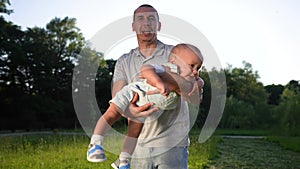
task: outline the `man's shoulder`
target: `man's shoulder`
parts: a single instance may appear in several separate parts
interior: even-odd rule
[[[158,40],[158,47],[161,47],[168,51],[169,51],[175,46],[173,45],[166,44]]]
[[[131,57],[137,56],[139,54],[138,49],[139,48],[134,48],[136,49],[132,49],[127,53],[125,53],[118,58],[118,60],[125,60],[130,58]]]
[[[133,58],[137,57],[135,56],[140,56],[139,48],[137,47],[133,49],[132,49],[127,53],[125,53],[118,58],[118,61],[123,61],[127,60],[127,61],[132,59]],[[170,52],[171,50],[174,46],[172,45],[166,44],[160,41],[158,41],[158,45],[157,48],[163,49],[158,51],[163,51]]]

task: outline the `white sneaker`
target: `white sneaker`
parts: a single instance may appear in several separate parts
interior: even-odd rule
[[[106,157],[104,153],[104,150],[101,145],[96,145],[90,144],[88,148],[87,155],[87,160],[91,162],[104,162],[106,159]]]

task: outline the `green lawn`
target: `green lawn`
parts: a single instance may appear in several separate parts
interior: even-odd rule
[[[107,154],[107,161],[103,163],[91,163],[86,160],[86,152],[89,141],[89,137],[82,135],[69,135],[47,134],[41,135],[13,136],[0,137],[0,169],[91,169],[96,168],[107,169],[111,169],[110,164],[117,158],[123,139],[122,135],[116,136],[106,137]],[[300,155],[295,151],[299,151],[299,137],[273,137],[267,136],[267,138],[258,140],[224,139],[218,136],[230,134],[234,135],[254,135],[258,136],[265,135],[267,131],[249,131],[217,130],[214,136],[202,144],[197,141],[200,133],[198,130],[192,130],[190,133],[191,144],[189,148],[189,169],[211,168],[213,166],[216,168],[248,167],[253,168],[266,167],[265,159],[272,162],[272,166],[276,165],[280,167],[288,166],[293,166],[293,164],[300,164],[299,159]],[[284,147],[294,151],[285,151]]]
[[[0,168],[3,169],[75,169],[89,169],[98,168],[105,169],[111,168],[110,165],[113,161],[117,159],[118,155],[106,151],[107,161],[103,163],[91,163],[86,160],[86,151],[89,141],[89,137],[77,135],[72,136],[68,135],[30,135],[28,136],[0,137]],[[191,145],[189,148],[189,169],[195,169],[204,168],[205,166],[209,166],[210,161],[209,159],[216,151],[214,143],[216,142],[214,138],[203,144],[197,143],[198,135],[196,135],[191,137]],[[113,141],[108,141],[112,144],[116,144],[119,148],[122,140],[116,139]]]
[[[247,129],[249,130],[243,129],[217,129],[214,133],[214,135],[231,135],[248,136],[266,136],[270,134],[271,132],[272,131],[266,130],[251,130]]]
[[[296,169],[300,168],[300,153],[293,151],[287,150],[275,143],[268,141],[264,139],[249,139],[227,138],[223,138],[219,143],[217,147],[218,151],[217,156],[213,159],[212,168],[217,169],[243,169],[241,168],[250,169]]]
[[[300,152],[300,137],[291,137],[275,136],[270,136],[266,138],[268,139],[266,140],[277,143],[281,146],[289,150],[296,151],[296,152]]]

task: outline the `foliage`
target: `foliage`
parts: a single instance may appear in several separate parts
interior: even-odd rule
[[[105,66],[99,67],[96,77],[96,92],[97,102],[99,106],[102,113],[104,113],[109,106],[109,101],[111,98],[111,83],[114,70],[114,68],[116,61],[114,60],[106,60],[105,62]]]
[[[78,124],[75,109],[79,109],[86,112],[84,116],[91,117],[94,122],[107,108],[111,96],[111,81],[116,60],[104,60],[103,53],[90,48],[76,24],[76,19],[67,17],[63,18],[54,18],[43,28],[38,27],[28,28],[24,31],[12,22],[6,21],[1,15],[0,21],[0,129],[14,130],[18,129],[63,128],[76,128]],[[262,129],[273,127],[275,132],[290,135],[299,135],[299,81],[292,80],[287,86],[275,85],[264,86],[259,80],[258,72],[253,70],[251,64],[244,61],[242,68],[234,68],[230,65],[223,70],[206,70],[204,66],[200,76],[205,81],[203,99],[195,124],[196,127],[201,128],[205,122],[209,111],[213,111],[212,103],[215,92],[222,92],[225,86],[227,89],[227,99],[225,110],[219,126],[225,128]],[[9,14],[13,11],[8,8],[9,0],[0,0],[0,13]],[[226,81],[218,81],[218,78],[222,77],[225,71]],[[74,101],[81,103],[78,107],[74,107]],[[120,124],[125,123],[121,120]]]
[[[9,15],[10,14],[14,11],[10,9],[7,9],[7,5],[10,5],[10,1],[8,0],[0,0],[0,13],[4,13]]]
[[[72,92],[74,107],[77,113],[77,117],[81,120],[80,122],[82,127],[90,126],[87,128],[95,128],[89,125],[94,125],[100,116],[99,107],[96,101],[96,95],[94,95],[98,92],[102,94],[106,91],[98,91],[98,85],[94,86],[103,78],[98,76],[97,70],[105,69],[107,65],[103,58],[103,54],[92,49],[88,46],[85,46],[80,53],[79,57],[73,72],[72,87],[73,88]],[[101,95],[102,97],[106,97],[108,95]],[[100,84],[104,86],[107,86],[107,84]]]
[[[2,29],[0,36],[5,41],[1,41],[0,54],[0,91],[3,95],[0,101],[2,110],[1,119],[1,128],[10,128],[13,130],[19,128],[43,128],[47,126],[51,128],[54,127],[72,127],[76,118],[72,105],[71,87],[74,64],[84,43],[84,39],[78,28],[75,26],[76,20],[68,17],[61,19],[55,18],[44,28],[29,28],[25,31],[21,31],[19,27],[14,25],[10,22],[6,22],[1,16],[0,20]],[[44,121],[46,124],[39,124]],[[41,120],[42,116],[45,120]]]
[[[203,94],[203,98],[201,103],[200,104],[200,109],[195,123],[197,127],[201,128],[205,122],[207,116],[209,112],[214,110],[211,110],[212,103],[215,106],[222,106],[222,105],[224,101],[223,96],[226,96],[226,81],[223,70],[218,70],[214,68],[213,69],[209,71],[204,67],[202,67],[202,71],[198,74],[204,81]],[[218,110],[222,108],[220,107],[214,107]]]
[[[258,81],[259,77],[258,73],[257,72],[252,70],[252,66],[251,64],[244,61],[243,63],[245,67],[241,68],[233,68],[230,66],[226,69],[225,70],[227,82],[227,95],[228,97],[232,96],[238,99],[250,104],[254,106],[260,103],[266,103],[267,99],[267,95],[265,91],[262,83]]]
[[[254,118],[253,117],[255,116],[254,111],[255,113],[254,108],[252,105],[241,100],[239,100],[231,96],[232,97],[227,98],[226,103],[225,109],[223,115],[223,117],[219,125],[222,128],[252,128],[255,126],[256,122]]]
[[[300,85],[298,81],[291,80],[286,86],[281,97],[281,101],[279,105],[280,106],[274,107],[275,111],[274,115],[276,120],[277,118],[277,123],[280,124],[277,128],[277,129],[280,133],[279,134],[287,135],[292,136],[300,136]]]
[[[200,107],[197,119],[196,119],[195,123],[199,129],[200,128],[203,126],[203,125],[205,121],[209,111],[209,109],[211,102],[211,90],[210,77],[208,72],[203,65],[201,73],[200,71],[199,74],[199,76],[203,79],[204,83],[205,83],[203,89],[203,98],[201,104],[200,102]]]
[[[265,128],[269,127],[270,123],[272,122],[272,118],[270,108],[267,104],[267,94],[262,83],[258,81],[259,76],[257,72],[252,70],[251,64],[244,61],[244,68],[232,68],[232,66],[228,66],[225,70],[227,85],[227,97],[226,104],[222,119],[220,125],[223,128]]]
[[[284,86],[282,85],[277,85],[271,84],[273,85],[269,85],[265,86],[265,88],[268,94],[269,94],[268,103],[269,104],[274,105],[278,105],[280,102],[280,97],[284,89]]]
[[[76,26],[76,19],[66,17],[62,19],[54,18],[47,24],[45,28],[33,27],[23,31],[17,26],[10,22],[5,21],[3,17],[0,17],[0,26],[1,30],[0,35],[0,73],[0,107],[2,111],[0,120],[1,122],[0,129],[9,129],[13,130],[18,129],[55,128],[76,127],[78,122],[73,106],[72,91],[76,100],[76,94],[72,89],[76,90],[81,89],[81,93],[88,91],[86,99],[97,94],[98,103],[103,112],[108,106],[108,102],[111,98],[110,89],[110,82],[112,77],[115,61],[111,60],[105,61],[103,58],[103,54],[92,49],[88,46],[83,46],[85,41],[80,30]],[[99,113],[96,111],[97,104],[91,104],[91,100],[87,100],[87,104],[80,104],[86,106],[87,113],[91,113],[93,117],[97,118]],[[75,66],[85,67],[80,72],[76,71]],[[95,85],[96,82],[96,90],[92,93],[88,90]],[[80,76],[82,79],[76,81]],[[95,70],[90,71],[91,67]]]
[[[24,63],[27,65],[33,65],[28,68],[30,78],[31,80],[28,85],[30,94],[38,94],[55,99],[60,99],[68,97],[69,98],[71,91],[71,81],[74,64],[81,50],[84,43],[84,39],[78,28],[75,26],[76,20],[72,18],[65,17],[64,19],[55,18],[48,23],[45,29],[36,27],[31,29],[30,28],[26,31],[25,50],[27,57],[28,63]]]

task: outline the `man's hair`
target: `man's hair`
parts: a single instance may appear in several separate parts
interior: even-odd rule
[[[135,18],[135,14],[136,14],[138,9],[142,7],[145,7],[154,9],[155,12],[157,16],[158,21],[159,20],[159,16],[157,10],[151,5],[147,4],[143,4],[141,5],[137,8],[134,10],[133,17],[133,22]]]

